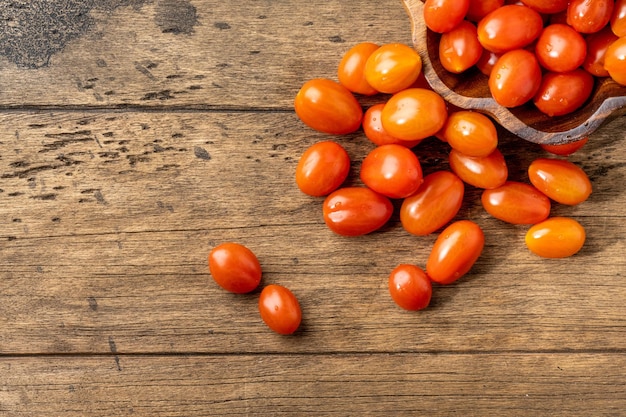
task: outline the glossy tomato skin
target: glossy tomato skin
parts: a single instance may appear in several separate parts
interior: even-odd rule
[[[580,68],[578,68],[572,71],[559,73],[560,72],[548,72],[544,74],[541,84],[533,100],[536,107],[544,113],[550,116],[560,116],[571,113],[581,107],[589,98],[592,92],[595,81],[592,75],[588,72]]]
[[[400,209],[400,218],[403,228],[408,232],[415,235],[427,235],[436,231],[451,221],[458,212],[462,204],[465,188],[463,183],[459,177],[448,171],[436,171],[424,177],[424,181],[416,193],[404,199]]]
[[[360,128],[363,115],[362,107],[352,93],[346,88],[337,82],[327,79],[313,79],[306,82],[297,93],[294,103],[295,112],[302,122],[314,129],[326,133],[338,135],[352,133]]]
[[[592,185],[586,173],[579,167],[572,162],[564,159],[548,158],[537,158],[528,166],[528,174],[530,182],[539,190],[556,202],[567,205],[576,205],[586,200],[592,192]]]
[[[485,239],[482,229],[475,223],[469,220],[460,220],[451,224],[443,230],[436,240],[427,259],[426,271],[431,280],[440,284],[451,284],[467,273],[472,267],[480,256],[484,247]]]
[[[466,14],[466,19],[473,22],[478,22],[484,17],[491,12],[500,7],[504,5],[504,0],[470,0],[469,8]]]
[[[292,334],[297,330],[300,325],[302,317],[301,307],[295,295],[286,287],[274,284],[270,284],[263,288],[260,295],[258,304],[260,316],[269,328],[277,333],[284,335]]]
[[[469,156],[483,157],[489,155],[497,148],[498,142],[498,136],[496,128],[491,119],[483,114],[478,112],[466,110],[461,110],[449,114],[445,124],[441,132],[448,143],[452,148]]]
[[[483,48],[483,52],[476,65],[480,72],[489,77],[495,65],[501,54],[497,54],[491,51],[489,51]]]
[[[610,20],[610,27],[613,33],[619,37],[626,36],[626,0],[615,0],[612,14]]]
[[[392,298],[397,305],[406,310],[413,311],[424,309],[429,305],[432,295],[432,284],[430,279],[424,271],[416,265],[408,264],[400,264],[391,271],[388,281],[388,286],[389,292]]]
[[[256,256],[250,249],[243,245],[232,242],[227,242],[218,245],[211,250],[208,256],[208,264],[211,275],[217,284],[224,289],[230,292],[238,294],[248,293],[256,289],[261,281],[262,271],[260,264]]]
[[[533,9],[542,14],[553,14],[561,12],[567,10],[569,0],[522,0],[523,4]]]
[[[451,30],[441,35],[439,43],[439,58],[442,65],[447,71],[454,73],[460,73],[465,71],[476,64],[481,57],[484,49],[478,40],[476,26],[471,22],[464,20]]]
[[[611,78],[621,85],[626,85],[626,36],[619,38],[610,45],[607,49],[605,57],[605,68],[608,72]]]
[[[452,171],[462,180],[466,183],[475,187],[486,189],[496,188],[504,184],[508,177],[508,168],[503,154],[497,149],[487,156],[481,157],[474,157],[466,155],[452,148],[449,153],[449,164]]]
[[[323,204],[323,218],[328,227],[334,232],[340,235],[347,236],[357,236],[367,234],[379,229],[386,224],[393,212],[393,206],[390,200],[386,197],[366,187],[345,187],[337,190],[330,194],[325,200]]]
[[[406,147],[396,144],[377,146],[364,159],[361,166],[360,175],[361,180],[366,186],[375,191],[390,198],[398,199],[407,197],[417,191],[423,180],[421,166],[418,158],[413,151]]]
[[[542,79],[542,71],[534,54],[524,49],[517,49],[505,53],[499,58],[490,74],[488,82],[489,88],[494,100],[504,107],[516,107],[526,103],[532,99],[540,87]]]
[[[599,31],[609,23],[612,13],[614,4],[613,0],[571,0],[568,6],[567,13],[567,23],[580,33],[594,33]]]
[[[587,143],[589,139],[588,137],[585,137],[576,141],[562,144],[552,144],[554,145],[546,144],[541,144],[540,147],[544,150],[554,155],[565,156],[571,155],[576,152],[580,149]]]
[[[372,53],[367,60],[365,65],[364,72],[365,78],[368,84],[378,91],[384,93],[392,94],[410,87],[417,80],[422,68],[422,61],[420,56],[415,49],[404,44],[400,43],[392,43],[383,45]]]
[[[333,141],[323,141],[314,144],[307,149],[301,156],[296,169],[296,183],[299,189],[304,193],[311,196],[325,196],[338,188],[345,180],[349,174],[350,166],[350,159],[348,154],[342,146]]]
[[[579,252],[583,246],[586,239],[586,234],[583,226],[574,219],[566,217],[552,217],[531,227],[527,232],[525,236],[525,241],[526,245],[530,251],[539,256],[546,258],[563,258],[571,256]]]
[[[525,183],[514,181],[509,181],[497,188],[483,191],[481,198],[482,205],[489,214],[494,217],[505,222],[513,224],[536,224],[546,219],[550,215],[551,204],[549,198],[531,185]]]
[[[540,14],[532,9],[521,5],[505,5],[491,12],[480,21],[477,28],[478,36],[480,42],[484,48],[493,52],[500,53],[522,48],[532,43],[539,35],[543,27],[543,20]]]
[[[375,95],[378,91],[370,85],[365,78],[365,65],[371,54],[379,48],[379,45],[369,42],[363,42],[355,45],[344,54],[338,66],[338,81],[346,88],[354,93],[365,95]]]
[[[470,0],[426,0],[424,4],[423,18],[426,25],[429,29],[435,32],[440,33],[448,32],[454,28],[464,19],[469,7]]]
[[[377,145],[396,144],[411,148],[419,144],[423,140],[408,141],[402,140],[392,136],[386,132],[382,124],[382,110],[384,107],[385,103],[378,103],[369,107],[365,112],[363,119],[362,126],[365,136],[372,142]]]
[[[410,88],[394,94],[386,103],[381,114],[383,127],[389,134],[402,140],[420,140],[436,134],[443,126],[447,118],[447,105],[443,98],[438,94],[430,90],[422,88]]]
[[[569,26],[564,24],[551,24],[544,28],[539,37],[535,45],[535,53],[541,66],[549,71],[562,72],[572,71],[581,66],[585,59],[587,54],[587,44],[582,35]]]
[[[618,39],[618,38],[608,26],[597,32],[586,36],[585,40],[587,45],[587,55],[581,67],[596,77],[608,77],[609,73],[604,67],[606,52],[609,46]]]

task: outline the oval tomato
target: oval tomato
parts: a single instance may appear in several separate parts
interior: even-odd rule
[[[586,173],[579,167],[570,161],[562,159],[546,158],[539,158],[530,163],[528,170],[528,175],[531,183],[539,190],[553,200],[562,204],[569,205],[576,205],[586,200],[592,192],[592,185]]]
[[[480,72],[488,77],[491,73],[495,65],[501,54],[497,54],[491,51],[489,51],[483,48],[483,52],[480,58],[476,64],[476,66]]]
[[[482,193],[481,200],[483,206],[490,215],[500,220],[513,224],[536,224],[546,219],[550,213],[551,204],[549,198],[531,185],[515,181],[508,181],[503,185],[494,189],[486,190]]]
[[[394,94],[386,103],[381,114],[383,127],[389,134],[402,140],[420,140],[436,134],[443,126],[447,117],[447,108],[446,103],[440,95],[430,90],[421,88],[410,88]]]
[[[294,333],[300,325],[302,316],[300,304],[294,294],[286,287],[274,284],[270,284],[263,288],[259,297],[258,305],[261,318],[269,328],[278,333],[284,335],[288,335]]]
[[[485,238],[482,229],[474,222],[467,220],[460,220],[451,224],[443,230],[436,240],[429,255],[426,266],[426,271],[431,280],[440,284],[450,284],[457,280],[468,272],[472,267],[480,256],[484,247]]]
[[[609,27],[605,27],[605,28],[595,33],[586,36],[587,54],[582,66],[588,72],[597,77],[608,77],[609,73],[605,68],[604,64],[606,52],[609,46],[618,39],[618,38]]]
[[[462,204],[464,193],[464,184],[458,176],[448,171],[436,171],[424,177],[424,181],[415,194],[404,199],[400,209],[400,218],[403,228],[408,232],[415,235],[427,235],[434,232],[452,220],[459,210]]]
[[[573,142],[561,144],[552,144],[554,145],[546,144],[540,144],[540,147],[544,150],[555,155],[564,156],[568,156],[574,153],[584,146],[588,141],[588,136]]]
[[[440,33],[448,32],[454,28],[464,19],[469,7],[470,0],[428,0],[424,1],[423,18],[426,25],[432,31]]]
[[[626,0],[615,0],[614,5],[613,11],[610,20],[610,27],[613,33],[619,37],[626,36]]]
[[[607,49],[605,57],[605,68],[608,72],[611,78],[621,85],[626,85],[626,36],[616,39]]]
[[[323,204],[323,214],[324,220],[328,227],[334,232],[340,235],[347,236],[354,236],[363,235],[374,231],[385,225],[393,213],[393,206],[390,200],[386,197],[377,193],[369,188],[361,187],[345,187],[337,190],[330,194],[325,200]]]
[[[504,157],[500,151],[496,149],[489,155],[482,157],[474,157],[466,155],[454,149],[449,152],[449,164],[452,171],[462,180],[466,183],[479,188],[490,189],[498,187],[505,183],[508,177],[508,168]]]
[[[378,91],[369,84],[365,78],[365,65],[371,54],[379,48],[379,45],[369,42],[363,42],[357,44],[348,50],[343,56],[338,67],[338,79],[340,83],[349,90],[357,94],[370,95],[375,95]]]
[[[452,148],[466,155],[480,157],[489,155],[496,149],[498,142],[498,136],[496,128],[493,122],[486,115],[473,111],[465,110],[461,110],[449,114],[441,132],[445,139]]]
[[[544,113],[550,116],[561,116],[572,112],[583,106],[592,93],[595,81],[592,75],[588,72],[579,68],[572,71],[560,73],[556,72],[548,72],[544,74],[541,84],[533,100],[536,107]]]
[[[407,141],[396,138],[386,132],[382,124],[382,110],[384,107],[385,103],[379,103],[374,105],[373,105],[366,110],[363,119],[362,126],[365,136],[372,142],[377,145],[397,144],[411,148],[418,144],[423,140]]]
[[[539,35],[543,27],[543,20],[540,14],[532,9],[521,5],[505,5],[491,12],[478,22],[477,30],[479,41],[485,49],[498,53],[502,53],[516,49],[522,48],[532,43]]]
[[[561,12],[566,10],[568,6],[569,0],[521,0],[523,4],[535,10],[540,13],[545,14],[553,14]]]
[[[363,183],[374,191],[391,198],[403,198],[415,193],[422,182],[422,171],[420,163],[415,153],[406,147],[395,144],[390,144],[377,147],[370,152],[364,159],[361,166],[360,177]]]
[[[299,189],[306,194],[313,196],[323,196],[327,195],[338,188],[345,180],[349,174],[350,166],[350,159],[348,154],[344,148],[336,142],[330,141],[324,141],[311,145],[301,156],[296,169],[296,183]]]
[[[422,61],[420,56],[416,50],[404,44],[398,43],[389,43],[381,46],[370,55],[365,64],[364,73],[367,83],[379,92],[392,94],[407,88],[411,86],[417,79],[422,69]]]
[[[574,219],[565,217],[553,217],[531,227],[527,232],[525,238],[525,243],[529,250],[539,256],[547,258],[563,258],[571,256],[580,251],[584,244],[586,238],[586,234],[582,225]]]
[[[442,35],[439,42],[439,58],[442,65],[447,71],[455,73],[460,73],[475,65],[481,57],[484,49],[478,40],[476,26],[468,21],[461,21],[456,27]]]
[[[567,23],[580,33],[594,33],[599,31],[609,23],[612,13],[614,4],[613,0],[571,0],[567,10]]]
[[[430,279],[422,269],[414,265],[408,264],[402,264],[394,268],[390,274],[388,281],[388,286],[391,297],[397,305],[406,310],[415,311],[423,309],[429,305],[432,294],[432,284]]]
[[[339,83],[326,79],[314,79],[306,82],[297,93],[294,103],[295,112],[302,122],[314,129],[325,133],[341,135],[351,133],[359,129],[364,114],[360,104],[351,92]]]
[[[543,29],[535,45],[535,53],[540,65],[550,71],[561,72],[573,71],[583,64],[587,54],[587,44],[582,35],[569,26],[564,24],[551,24]]]
[[[250,292],[257,288],[261,280],[262,272],[260,264],[256,256],[250,249],[243,245],[231,242],[227,242],[214,247],[210,252],[208,256],[208,264],[211,275],[217,284],[224,289],[230,292],[241,294]]]
[[[517,49],[505,53],[499,58],[490,74],[488,82],[489,88],[492,95],[496,102],[505,107],[517,107],[531,100],[539,88],[542,80],[542,76],[541,69],[534,54],[524,49]]]
[[[495,10],[504,5],[504,0],[470,0],[468,10],[466,14],[466,19],[473,22],[478,22],[484,17],[491,12]]]

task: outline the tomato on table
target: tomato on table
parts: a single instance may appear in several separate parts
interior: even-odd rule
[[[415,265],[409,264],[401,264],[394,268],[388,277],[388,286],[389,292],[393,300],[397,305],[406,310],[415,311],[423,309],[429,305],[432,295],[432,284],[430,279],[424,271],[424,270]]]
[[[296,183],[299,189],[304,193],[313,196],[323,196],[327,195],[338,188],[345,180],[349,174],[350,166],[350,159],[348,154],[344,148],[336,142],[330,141],[323,141],[314,144],[307,149],[300,157],[296,170]]]
[[[430,90],[422,88],[410,88],[394,94],[386,103],[381,114],[383,127],[389,134],[402,140],[420,140],[435,135],[443,126],[448,116],[446,103],[440,95]]]
[[[323,204],[323,218],[328,227],[335,233],[345,236],[357,236],[367,234],[379,229],[387,223],[393,212],[393,205],[388,198],[366,187],[345,187],[337,190],[327,196]]]
[[[466,155],[454,149],[450,149],[448,160],[451,170],[462,180],[466,183],[478,188],[489,189],[498,187],[505,183],[508,177],[508,168],[503,154],[497,149],[487,156],[481,157],[475,157]]]
[[[346,88],[354,93],[365,95],[373,95],[379,92],[369,84],[365,78],[365,65],[368,59],[374,51],[378,49],[379,45],[369,42],[363,42],[355,45],[344,54],[338,66],[338,81]]]
[[[478,40],[476,26],[469,21],[464,20],[451,30],[441,35],[439,43],[439,59],[443,67],[448,71],[454,73],[462,73],[476,64],[481,57],[484,49]]]
[[[584,105],[591,95],[595,82],[594,77],[588,72],[580,68],[567,72],[548,72],[543,75],[541,84],[532,101],[540,111],[551,117],[565,115],[571,113]]]
[[[424,2],[423,17],[424,21],[427,27],[434,32],[443,33],[448,32],[458,25],[465,17],[469,9],[470,0],[427,0]]]
[[[516,181],[508,181],[501,186],[496,188],[483,191],[481,198],[482,205],[489,214],[498,219],[511,224],[536,224],[546,219],[550,215],[551,204],[549,198],[533,186],[528,184]]]
[[[294,333],[300,325],[302,317],[301,307],[296,297],[291,290],[283,286],[274,284],[270,284],[263,288],[259,297],[258,305],[261,318],[271,330],[283,335],[288,335]]]
[[[404,198],[414,193],[423,181],[421,165],[418,158],[413,151],[406,147],[396,144],[389,144],[376,147],[363,159],[360,171],[360,177],[363,183],[373,190],[381,194],[393,199]]]
[[[423,140],[405,141],[392,136],[386,132],[382,124],[382,110],[384,107],[385,103],[378,103],[369,107],[365,112],[362,123],[363,132],[368,139],[376,145],[397,144],[410,148],[411,148],[419,144]]]
[[[401,43],[389,43],[381,46],[370,54],[365,64],[364,71],[364,75],[367,83],[379,92],[392,94],[410,87],[417,79],[422,69],[422,61],[420,56],[414,48]]]
[[[587,136],[572,142],[560,144],[540,144],[540,147],[544,150],[552,154],[562,156],[568,156],[576,152],[584,146],[588,142],[589,138]]]
[[[498,135],[495,125],[490,118],[481,113],[468,110],[462,110],[450,113],[441,131],[441,133],[452,148],[466,155],[481,157],[489,155],[497,148],[498,142]]]
[[[572,162],[564,159],[548,158],[537,158],[528,166],[528,176],[531,183],[539,190],[556,202],[567,205],[575,205],[587,200],[592,191],[592,185],[586,173],[579,167]]]
[[[583,226],[574,219],[566,217],[552,217],[532,226],[527,232],[525,236],[525,243],[529,250],[539,256],[546,258],[563,258],[571,256],[579,252],[583,246],[586,239],[586,234]]]
[[[491,12],[478,22],[477,32],[479,40],[484,48],[493,52],[500,53],[522,48],[532,43],[539,35],[543,28],[543,20],[540,14],[533,9],[520,5],[505,5]]]
[[[214,247],[210,252],[208,256],[208,264],[211,275],[217,284],[227,291],[239,294],[248,293],[256,289],[261,281],[262,273],[261,267],[257,257],[251,250],[242,244],[231,242],[227,242]]]
[[[505,53],[499,58],[490,74],[488,82],[489,89],[495,101],[505,107],[516,107],[526,103],[532,99],[540,87],[542,79],[542,71],[534,54],[524,49],[517,49]]]

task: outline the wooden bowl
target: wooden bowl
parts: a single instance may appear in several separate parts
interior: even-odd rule
[[[448,102],[463,109],[479,111],[490,116],[506,129],[521,138],[534,143],[555,144],[573,142],[589,135],[609,118],[615,117],[626,112],[626,86],[622,86],[608,78],[604,79],[597,79],[592,95],[585,105],[574,112],[563,116],[551,117],[541,112],[531,103],[515,108],[507,108],[497,104],[490,94],[487,82],[488,78],[478,70],[474,68],[460,74],[450,73],[443,68],[438,57],[438,49],[440,34],[428,30],[423,19],[423,2],[419,0],[402,0],[412,23],[412,40],[415,48],[422,58],[424,74],[431,87]]]

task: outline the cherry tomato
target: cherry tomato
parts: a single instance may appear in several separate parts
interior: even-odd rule
[[[551,204],[549,198],[544,194],[531,185],[525,183],[514,181],[507,181],[505,184],[497,188],[483,191],[481,198],[482,205],[489,214],[494,217],[505,222],[513,224],[536,224],[546,219],[550,213]]]
[[[436,231],[452,220],[459,210],[462,204],[464,193],[464,184],[458,176],[448,171],[436,171],[424,177],[424,181],[416,193],[404,199],[400,209],[400,218],[403,228],[408,232],[415,235],[427,235]]]
[[[366,95],[375,95],[378,91],[367,83],[364,73],[366,61],[373,52],[379,48],[379,45],[369,42],[363,42],[357,44],[348,50],[343,56],[338,67],[338,81],[346,88],[354,93]]]
[[[611,44],[618,39],[618,38],[609,27],[605,27],[605,28],[595,33],[587,35],[585,39],[587,46],[587,55],[581,67],[596,77],[608,77],[609,73],[604,66],[606,51]]]
[[[586,238],[586,234],[582,225],[574,219],[566,217],[552,217],[542,222],[532,226],[527,232],[525,238],[525,242],[530,251],[541,257],[548,258],[563,258],[571,256],[580,251],[584,244]]]
[[[614,5],[613,11],[610,20],[610,27],[614,34],[620,37],[626,36],[626,0],[615,0]]]
[[[544,113],[550,116],[561,116],[573,112],[582,106],[591,95],[595,81],[593,76],[588,72],[579,68],[572,71],[560,73],[556,72],[549,72],[544,74],[541,85],[533,100],[536,107]]]
[[[451,224],[443,230],[436,240],[429,255],[426,266],[426,271],[431,280],[440,284],[450,284],[457,280],[468,272],[472,267],[481,254],[484,247],[484,234],[481,228],[475,223],[469,220],[460,220]]]
[[[572,27],[562,24],[551,24],[542,31],[535,45],[535,53],[541,66],[551,71],[560,72],[566,72],[575,70],[584,62],[587,52],[587,45],[585,40],[582,35],[575,31]]]
[[[411,148],[418,144],[423,140],[406,141],[396,138],[388,134],[384,129],[382,125],[382,110],[384,107],[385,103],[378,103],[368,108],[365,113],[363,119],[362,126],[365,136],[376,145],[397,144]]]
[[[442,130],[443,136],[451,147],[469,156],[475,156],[480,157],[489,155],[496,149],[498,142],[498,136],[495,125],[488,117],[481,113],[473,111],[463,110],[450,113]]]
[[[422,68],[422,61],[420,56],[416,50],[404,44],[398,43],[392,43],[383,45],[372,53],[367,60],[364,69],[364,73],[367,83],[379,92],[392,94],[410,87],[417,80]]]
[[[496,188],[504,184],[508,177],[508,168],[503,155],[497,148],[489,155],[482,157],[475,157],[464,154],[454,149],[449,152],[449,164],[452,171],[462,180],[466,183],[479,188],[488,189]]]
[[[481,56],[476,65],[480,72],[487,76],[490,75],[495,65],[501,54],[497,54],[491,51],[489,51],[483,48],[483,52]]]
[[[574,28],[577,32],[584,33],[593,33],[599,31],[609,23],[612,13],[614,4],[613,0],[571,0],[567,10],[567,23]]]
[[[561,144],[552,144],[554,145],[546,144],[540,144],[540,147],[544,150],[552,154],[562,156],[568,156],[574,153],[584,146],[588,141],[588,136],[573,142]]]
[[[323,141],[312,145],[303,153],[296,168],[296,183],[299,189],[306,194],[313,196],[323,196],[327,195],[338,188],[344,181],[347,177],[350,169],[350,159],[347,153],[343,147],[337,143],[332,141]]]
[[[483,47],[478,40],[476,26],[471,22],[464,20],[451,30],[441,35],[439,43],[439,58],[442,65],[447,71],[454,73],[460,73],[468,69],[476,64],[482,55],[483,51]]]
[[[540,13],[545,14],[553,14],[561,12],[567,9],[568,4],[570,0],[521,0],[523,4],[535,10]]]
[[[493,11],[484,17],[478,24],[477,30],[479,39],[484,48],[497,53],[502,53],[516,49],[522,48],[532,43],[539,35],[543,27],[543,20],[540,14],[528,7],[517,5],[505,5]]]
[[[607,49],[605,57],[605,68],[609,73],[610,77],[618,83],[622,85],[626,85],[626,36],[616,39]]]
[[[262,272],[260,264],[255,254],[245,246],[237,243],[227,242],[219,245],[213,248],[208,255],[208,264],[211,275],[217,284],[224,289],[230,292],[241,294],[250,292],[257,288],[261,280]]]
[[[383,127],[389,134],[402,140],[420,140],[436,134],[443,126],[447,117],[447,108],[446,103],[442,97],[431,90],[419,88],[410,88],[394,94],[386,103],[381,114]]]
[[[496,102],[505,107],[517,107],[531,100],[539,88],[542,80],[542,75],[540,67],[534,54],[524,49],[518,49],[507,52],[500,57],[496,63],[489,77],[488,85],[491,93]]]
[[[396,144],[390,144],[377,147],[366,156],[362,162],[360,173],[360,177],[362,181],[366,186],[382,195],[392,198],[404,198],[414,193],[423,181],[421,165],[415,153],[406,147]]]
[[[423,16],[424,22],[429,29],[435,32],[440,33],[448,32],[458,25],[464,19],[469,7],[470,0],[425,0],[424,5]]]
[[[562,159],[546,158],[539,158],[530,163],[528,170],[529,181],[539,190],[556,202],[567,205],[576,205],[586,200],[592,192],[591,182],[585,172],[579,167],[570,161]]]
[[[479,22],[481,19],[494,10],[504,5],[504,0],[470,0],[468,10],[466,14],[466,19],[473,22]]]
[[[330,194],[325,200],[323,204],[323,214],[324,220],[328,227],[334,232],[340,235],[347,236],[354,236],[363,235],[374,231],[380,228],[387,223],[393,212],[393,206],[390,200],[386,197],[366,187],[345,187],[337,190]]]
[[[306,82],[297,93],[294,104],[296,114],[305,124],[314,129],[326,133],[339,135],[355,132],[361,125],[363,111],[360,104],[351,92],[339,83],[326,79],[314,79]]]
[[[388,281],[388,286],[391,297],[397,305],[406,310],[415,311],[423,309],[429,305],[432,294],[432,284],[430,279],[424,271],[417,266],[410,264],[400,264],[391,271]]]
[[[294,333],[298,328],[301,322],[302,316],[300,304],[294,294],[286,287],[274,284],[270,284],[263,288],[259,297],[258,305],[261,318],[271,330],[283,335],[288,335]]]

